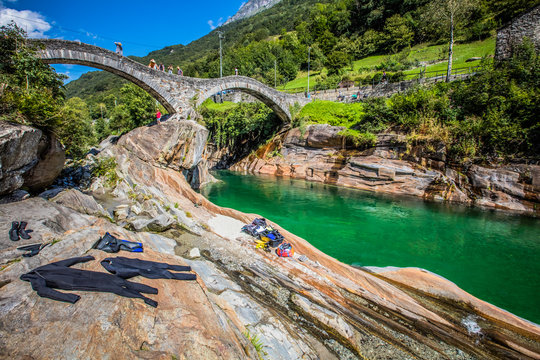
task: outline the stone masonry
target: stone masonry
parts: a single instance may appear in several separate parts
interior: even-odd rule
[[[242,76],[230,76],[218,79],[202,79],[176,75],[156,70],[108,50],[79,42],[53,39],[40,39],[31,41],[41,47],[40,55],[43,61],[49,64],[75,64],[93,67],[111,72],[134,83],[142,88],[159,101],[171,114],[178,113],[188,114],[214,94],[226,90],[237,90],[250,94],[271,108],[283,121],[287,122],[291,121],[290,107],[297,103],[301,106],[305,105],[308,100],[301,96],[280,92],[261,83],[251,78]]]
[[[511,55],[513,47],[522,42],[523,38],[526,37],[530,39],[534,44],[537,50],[540,50],[540,4],[527,12],[517,17],[498,30],[496,43],[495,58],[499,60],[507,58]]]

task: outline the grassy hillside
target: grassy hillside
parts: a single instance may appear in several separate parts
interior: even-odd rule
[[[413,64],[411,68],[403,71],[406,76],[405,79],[410,79],[418,77],[419,73],[424,70],[424,64],[426,64],[425,69],[427,76],[435,76],[435,73],[429,72],[444,72],[447,68],[447,56],[448,44],[434,45],[420,44],[408,49],[404,50],[398,54],[392,55],[377,55],[369,56],[353,62],[351,66],[344,67],[342,72],[344,75],[354,79],[356,75],[371,76],[381,71],[377,68],[382,64],[393,60],[397,62],[407,62]],[[453,69],[458,70],[479,65],[480,60],[468,62],[466,60],[476,57],[494,56],[496,37],[491,37],[487,39],[468,43],[456,44],[454,48],[453,63]],[[307,88],[307,72],[303,71],[298,74],[297,78],[277,88],[277,89],[292,91],[290,90],[302,91]],[[313,89],[317,81],[321,79],[321,75],[327,75],[328,69],[324,68],[320,71],[314,72],[310,72],[310,88]]]

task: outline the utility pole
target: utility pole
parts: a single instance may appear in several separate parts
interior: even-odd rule
[[[309,95],[310,89],[309,77],[310,75],[310,55],[311,47],[309,47],[308,50],[308,77],[307,94],[305,95]]]
[[[276,58],[274,62],[275,64],[275,79],[274,84],[275,82],[274,86],[276,89],[277,85],[277,60]]]
[[[220,51],[220,78],[222,78],[222,39],[224,39],[224,37],[223,32],[218,30],[217,32],[219,37]]]
[[[217,32],[219,37],[220,53],[220,78],[222,78],[222,40],[224,37],[223,32],[218,30]],[[220,91],[220,95],[221,103],[223,103],[223,93],[224,92]]]

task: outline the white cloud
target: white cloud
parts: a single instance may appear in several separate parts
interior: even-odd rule
[[[43,34],[51,29],[51,25],[45,21],[43,16],[41,14],[28,10],[24,10],[20,11],[3,7],[0,2],[0,26],[7,25],[13,21],[20,27],[27,32],[28,38],[44,38],[48,36]]]
[[[211,29],[212,30],[217,29],[215,28],[219,27],[223,25],[223,17],[220,17],[217,21],[217,25],[215,25],[213,20],[208,20],[208,22],[207,22]]]

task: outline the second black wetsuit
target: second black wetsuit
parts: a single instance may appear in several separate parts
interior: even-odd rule
[[[40,296],[56,300],[74,303],[80,299],[79,295],[60,292],[53,289],[108,292],[116,294],[120,296],[131,298],[139,298],[144,300],[146,304],[156,307],[158,303],[140,293],[155,294],[159,293],[157,289],[146,285],[128,281],[122,278],[106,273],[76,269],[69,267],[75,264],[94,260],[93,256],[86,256],[67,259],[42,266],[20,276],[23,281],[29,281],[36,292]]]
[[[164,279],[187,280],[195,280],[197,275],[190,273],[174,273],[168,270],[177,271],[189,271],[192,269],[188,266],[172,265],[169,264],[122,257],[116,257],[112,258],[106,258],[101,261],[102,266],[110,272],[115,275],[125,279],[139,275],[151,279]]]

